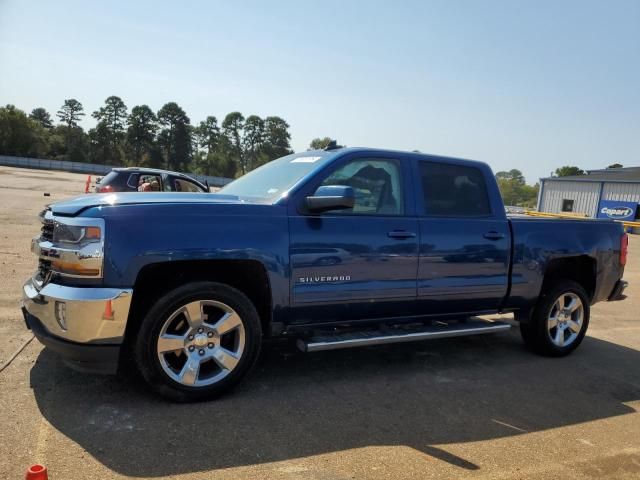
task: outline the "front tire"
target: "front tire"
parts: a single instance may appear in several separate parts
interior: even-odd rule
[[[175,289],[158,300],[143,319],[135,341],[134,356],[137,368],[150,387],[162,396],[173,401],[186,402],[207,400],[215,398],[231,389],[249,372],[259,354],[262,334],[260,321],[254,305],[242,292],[227,285],[211,282],[193,282]]]
[[[582,286],[572,280],[560,280],[542,293],[529,321],[520,323],[521,335],[527,347],[536,353],[547,356],[558,357],[568,355],[580,345],[587,331],[590,315],[589,297]]]

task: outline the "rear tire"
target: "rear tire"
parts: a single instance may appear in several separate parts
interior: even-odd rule
[[[536,353],[547,356],[558,357],[568,355],[580,345],[588,328],[590,313],[589,297],[581,285],[571,280],[559,280],[542,293],[529,321],[520,323],[520,331],[525,344],[528,348]]]
[[[135,341],[134,356],[137,368],[151,389],[169,400],[183,402],[210,400],[228,391],[244,378],[257,359],[261,344],[261,324],[254,305],[242,292],[227,285],[211,282],[193,282],[174,289],[158,300],[148,312],[142,322]]]

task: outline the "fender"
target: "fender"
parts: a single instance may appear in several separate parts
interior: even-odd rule
[[[171,210],[160,204],[119,205],[115,207],[98,207],[101,211],[86,210],[83,214],[87,216],[101,216],[106,221],[104,280],[105,285],[132,288],[140,271],[146,266],[157,263],[190,260],[255,260],[263,264],[271,285],[273,313],[288,309],[289,303],[289,285],[288,224],[285,206],[205,203],[187,204],[173,204]]]

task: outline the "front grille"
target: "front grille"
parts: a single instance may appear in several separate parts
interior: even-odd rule
[[[51,263],[49,260],[39,259],[38,267],[36,277],[40,282],[48,281],[48,279],[51,273]]]
[[[47,217],[48,209],[41,211],[39,216],[42,223],[40,241],[47,241],[51,242],[53,240],[54,224],[53,219]],[[37,270],[35,277],[40,283],[48,282],[51,276],[51,261],[45,259],[39,258]]]
[[[42,222],[41,235],[41,239],[45,241],[52,241],[53,239],[54,224],[53,220],[45,218],[46,211],[43,211],[40,216]]]

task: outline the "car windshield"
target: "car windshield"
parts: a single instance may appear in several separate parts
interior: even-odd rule
[[[325,164],[334,156],[325,152],[315,152],[288,155],[272,161],[254,170],[230,183],[220,190],[219,193],[244,197],[254,197],[274,201],[285,193],[307,174]]]

